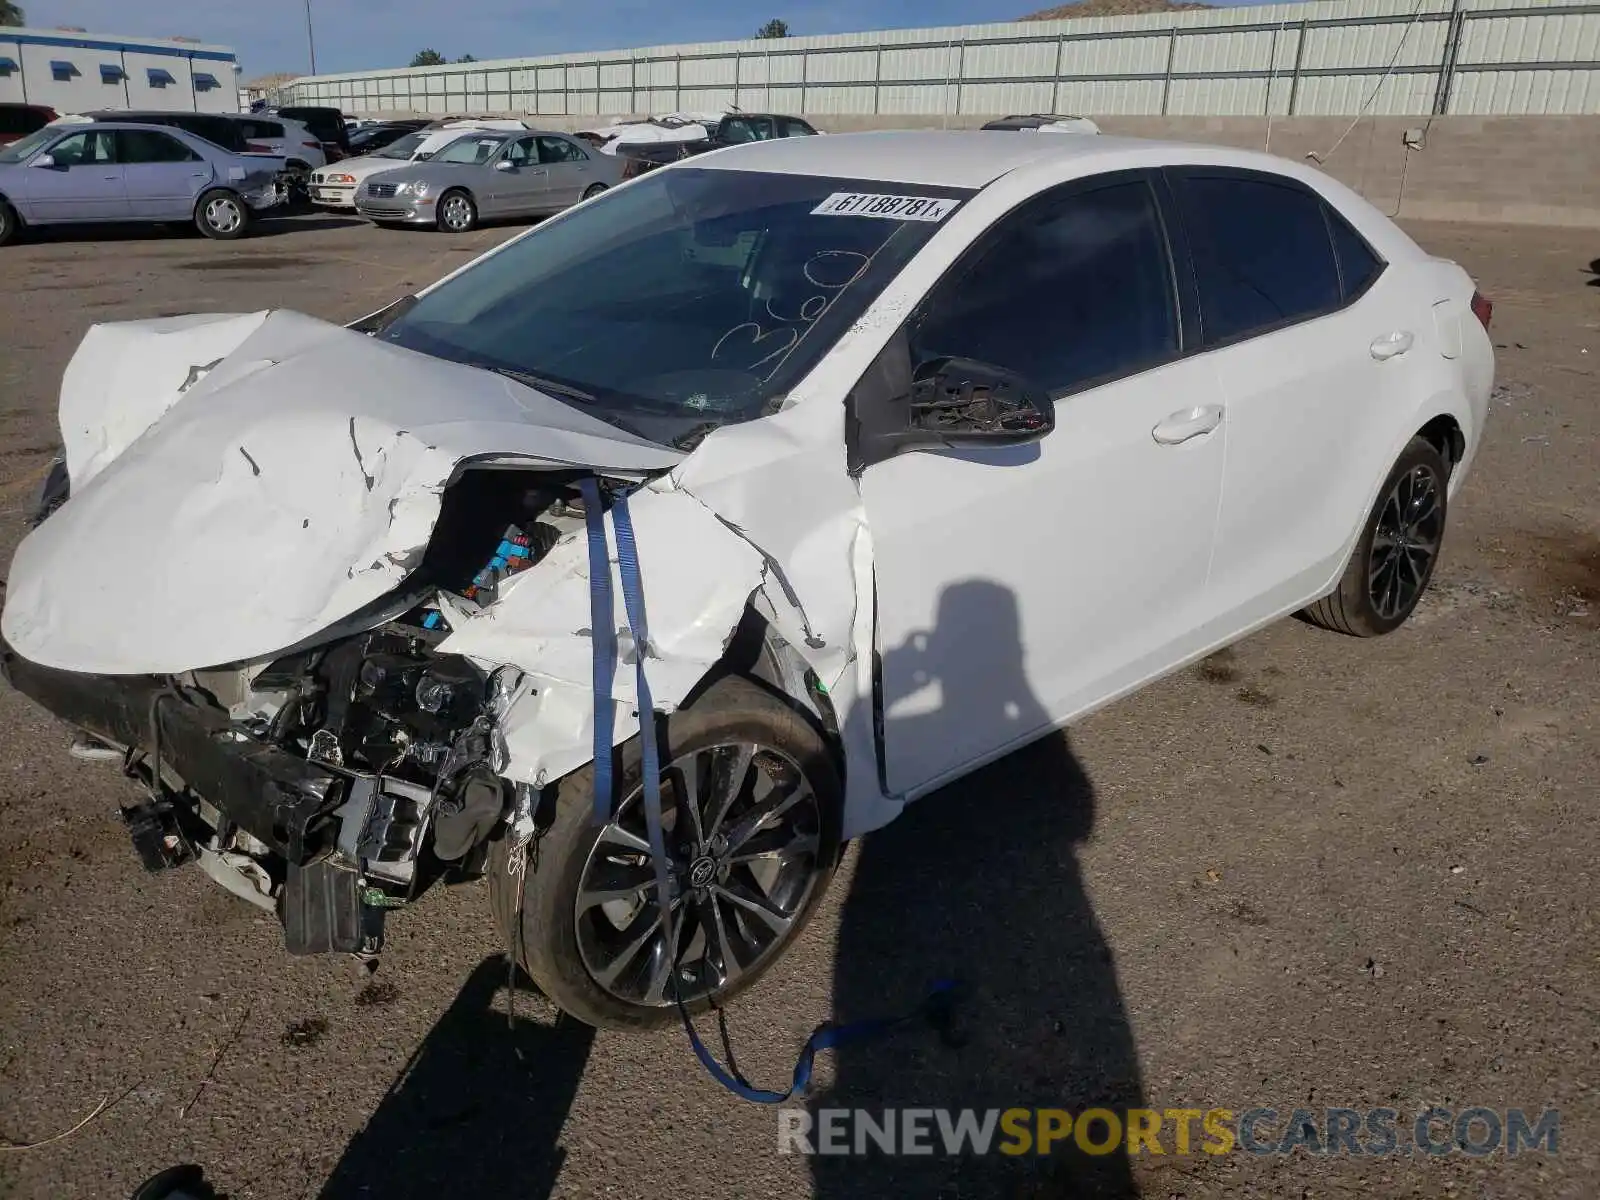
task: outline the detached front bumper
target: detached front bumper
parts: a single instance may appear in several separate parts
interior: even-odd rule
[[[335,772],[239,732],[220,708],[178,690],[170,680],[151,676],[102,676],[63,671],[30,662],[0,639],[0,674],[17,690],[63,720],[127,752],[131,774],[146,779],[153,795],[148,802],[122,808],[122,815],[147,870],[160,870],[194,859],[203,871],[243,898],[274,910],[283,927],[286,947],[293,954],[340,952],[373,954],[382,946],[384,902],[375,903],[361,866],[374,809],[384,803],[383,782],[352,773]],[[258,844],[250,854],[237,852],[240,830]],[[390,808],[384,828],[397,825]]]
[[[103,676],[57,670],[30,662],[0,639],[0,674],[18,691],[64,721],[119,748],[137,750],[155,757],[157,737],[163,776],[176,775],[189,790],[292,865],[303,866],[333,848],[339,825],[333,815],[344,799],[349,781],[346,777],[237,732],[221,709],[204,707],[175,690],[167,680],[150,676]]]
[[[366,219],[379,222],[432,225],[436,222],[434,197],[419,198],[400,196],[377,198],[370,197],[363,192],[357,192],[354,205],[358,214]]]

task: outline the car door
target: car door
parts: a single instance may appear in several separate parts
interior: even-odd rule
[[[484,215],[513,216],[546,211],[549,207],[547,169],[541,162],[536,137],[531,135],[510,140],[489,165],[485,187],[488,204],[479,208]]]
[[[1394,425],[1385,413],[1402,411],[1423,331],[1399,280],[1385,281],[1382,261],[1340,215],[1307,185],[1267,173],[1211,168],[1168,171],[1194,256],[1205,343],[1215,363],[1229,412],[1228,463],[1212,574],[1219,609],[1238,628],[1250,627],[1315,598],[1337,574],[1393,447]]]
[[[127,219],[129,212],[122,167],[116,161],[113,134],[106,130],[87,130],[70,134],[57,141],[46,151],[53,160],[53,166],[38,166],[38,157],[34,159],[27,178],[28,200],[33,219],[43,222],[72,221],[113,221]]]
[[[199,191],[212,179],[212,167],[202,156],[171,134],[152,130],[120,130],[115,133],[118,160],[122,164],[130,217],[160,220],[181,220],[190,216]]]
[[[1204,356],[1185,356],[1184,292],[1152,175],[1127,171],[1075,183],[1036,198],[1003,219],[944,276],[909,319],[903,334],[911,366],[949,354],[1019,371],[1056,399],[1056,428],[1034,446],[907,453],[864,468],[860,481],[874,550],[885,780],[891,794],[919,793],[1137,685],[1197,650],[1207,609],[1205,589],[1223,475],[1226,428],[1215,370]]]
[[[547,171],[545,200],[550,210],[559,211],[577,203],[595,178],[593,163],[588,153],[572,140],[553,136],[539,136],[537,140],[541,162]]]

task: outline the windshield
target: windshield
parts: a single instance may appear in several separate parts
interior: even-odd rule
[[[434,289],[380,334],[383,339],[442,358],[535,378],[525,380],[652,440],[668,444],[692,432],[776,412],[783,399],[939,227],[970,191],[833,178],[671,167],[567,213]]]
[[[64,131],[59,127],[47,126],[12,143],[8,146],[0,148],[0,163],[14,163],[21,162],[41,147],[47,144]]]
[[[409,160],[425,140],[425,135],[415,133],[399,138],[386,147],[376,152],[371,156],[389,159]]]
[[[503,137],[467,136],[450,144],[435,154],[431,161],[441,163],[482,164],[495,154],[507,139]]]

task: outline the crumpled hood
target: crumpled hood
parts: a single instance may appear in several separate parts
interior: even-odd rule
[[[440,511],[440,495],[464,462],[579,467],[637,475],[669,468],[684,456],[623,432],[542,393],[490,373],[421,355],[298,313],[278,312],[136,322],[91,328],[64,378],[60,411],[73,497],[22,542],[12,563],[0,632],[19,653],[42,665],[107,674],[165,674],[265,656],[301,641],[390,591],[418,564]]]

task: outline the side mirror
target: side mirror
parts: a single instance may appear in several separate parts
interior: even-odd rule
[[[37,168],[53,168],[57,166],[55,159],[51,153],[43,153],[35,157],[32,161],[30,165]]]
[[[913,371],[910,386],[891,401],[876,430],[869,430],[863,418],[859,451],[864,464],[920,449],[1018,446],[1038,441],[1055,427],[1054,404],[1044,389],[1005,367],[970,359],[950,357],[926,361]]]
[[[516,169],[516,165],[508,159],[499,159],[494,166],[494,170],[498,171],[507,172],[512,171]]]
[[[846,397],[847,465],[852,476],[871,465],[909,451],[963,447],[1000,447],[1028,445],[1039,440],[1055,428],[1055,404],[1044,388],[1005,366],[950,356],[925,361],[912,370],[907,331],[901,327]]]

